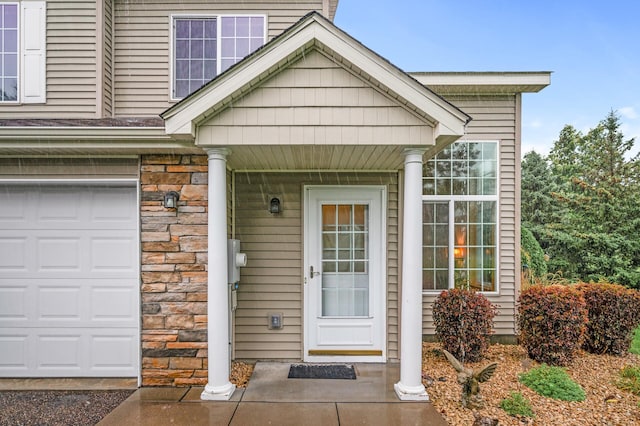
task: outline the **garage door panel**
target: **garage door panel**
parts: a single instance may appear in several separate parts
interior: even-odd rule
[[[0,229],[11,224],[16,225],[28,223],[29,201],[29,193],[24,189],[20,189],[4,188],[0,187],[0,192],[4,201],[3,203],[0,203]]]
[[[13,236],[15,237],[7,236],[0,236],[0,271],[4,273],[12,271],[19,272],[27,271],[28,267],[28,241],[26,237]]]
[[[37,252],[37,258],[36,267],[39,272],[76,273],[81,271],[81,243],[80,238],[76,237],[54,236],[46,236],[38,237],[36,241]]]
[[[28,372],[29,368],[28,362],[29,358],[29,342],[30,338],[28,333],[14,333],[0,334],[0,352],[2,361],[0,364],[0,372],[9,374],[0,374],[10,378],[12,374],[19,375]]]
[[[127,188],[115,188],[111,189],[97,189],[92,192],[92,199],[89,208],[90,221],[98,227],[103,228],[107,226],[116,226],[121,228],[130,229],[136,222],[137,217],[135,211],[130,208],[131,205],[136,205],[136,193]]]
[[[16,286],[10,287],[0,287],[0,321],[7,320],[25,320],[28,318],[27,299],[28,289],[24,286]]]
[[[0,194],[11,201],[0,205],[0,377],[70,377],[95,376],[116,377],[137,376],[139,369],[139,253],[137,207],[137,191],[135,187],[122,187],[69,185],[13,186],[0,184]]]
[[[131,232],[121,232],[112,232],[107,235],[106,234],[94,235],[90,238],[88,251],[90,258],[89,265],[92,273],[126,273],[130,274],[136,272],[138,265],[138,256],[137,239],[131,236]]]
[[[37,359],[36,370],[41,371],[59,372],[62,375],[78,375],[81,371],[82,367],[81,363],[82,355],[82,336],[80,333],[68,334],[68,332],[57,334],[39,334],[36,338],[36,348]]]
[[[53,286],[39,287],[38,298],[38,309],[37,307],[38,316],[37,320],[49,322],[54,321],[73,321],[78,322],[82,319],[81,316],[82,296],[80,287],[63,286],[59,287]]]

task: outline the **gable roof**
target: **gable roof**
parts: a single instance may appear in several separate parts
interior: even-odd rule
[[[439,145],[451,142],[464,134],[464,127],[470,119],[468,115],[374,52],[363,45],[316,12],[311,12],[283,33],[160,115],[165,121],[166,133],[175,138],[194,138],[197,125],[211,119],[268,79],[280,72],[312,50],[319,50],[346,68],[361,75],[371,86],[384,93],[408,110],[421,117],[434,128],[434,139]]]

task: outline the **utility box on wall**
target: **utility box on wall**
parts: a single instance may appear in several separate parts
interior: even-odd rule
[[[240,268],[245,267],[247,263],[247,259],[246,254],[240,252],[240,240],[234,239],[228,239],[228,283],[234,284],[240,282]]]

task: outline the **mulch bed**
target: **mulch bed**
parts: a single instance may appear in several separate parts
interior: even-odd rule
[[[481,394],[486,404],[485,408],[477,411],[477,415],[497,419],[500,425],[608,425],[623,425],[640,424],[640,397],[619,389],[615,385],[619,370],[628,365],[640,366],[640,356],[631,354],[621,357],[606,355],[595,355],[580,351],[577,357],[566,369],[569,375],[584,388],[587,396],[584,402],[568,402],[551,399],[539,395],[519,382],[518,375],[539,364],[530,360],[522,347],[514,345],[491,345],[486,361],[465,365],[476,370],[491,362],[499,362],[495,375],[489,381],[480,384]],[[424,343],[423,348],[423,380],[434,406],[446,419],[452,425],[472,425],[474,421],[474,411],[460,407],[461,388],[456,379],[456,372],[442,354],[440,343]],[[534,419],[511,417],[499,407],[500,401],[509,396],[511,391],[521,392],[531,403],[536,416]]]

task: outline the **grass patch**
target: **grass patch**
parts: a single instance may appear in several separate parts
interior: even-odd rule
[[[533,418],[535,415],[533,411],[529,400],[524,397],[520,392],[511,391],[510,396],[504,399],[500,403],[500,407],[507,413],[512,416],[520,416],[529,417]]]
[[[582,387],[574,381],[570,377],[563,368],[543,364],[540,366],[532,369],[525,373],[519,375],[519,380],[524,384],[542,396],[565,401],[584,401],[586,394]]]
[[[630,348],[630,352],[635,354],[640,355],[640,327],[639,327],[634,330],[634,333]]]
[[[616,383],[617,387],[623,390],[629,391],[636,395],[640,395],[640,367],[630,366],[626,366],[620,370],[619,374],[619,378]]]

